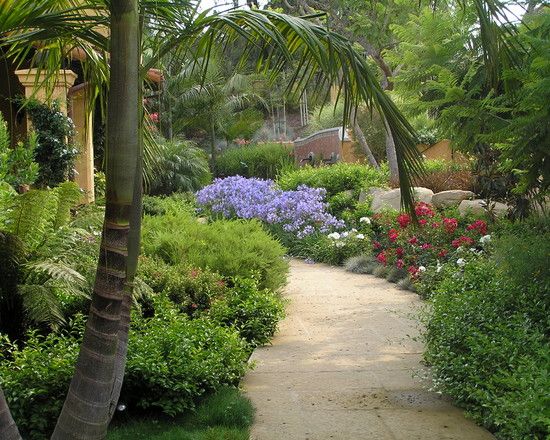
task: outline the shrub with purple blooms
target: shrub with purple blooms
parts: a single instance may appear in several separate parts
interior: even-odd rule
[[[254,178],[246,178],[239,176],[234,176],[222,179],[215,179],[213,183],[200,190],[197,194],[197,204],[202,208],[226,218],[258,219],[269,225],[275,225],[282,228],[285,232],[294,234],[298,238],[302,238],[316,232],[324,233],[343,228],[344,222],[336,218],[327,211],[328,204],[323,200],[327,192],[322,188],[310,188],[304,185],[299,186],[296,190],[284,191],[276,187],[273,181]]]

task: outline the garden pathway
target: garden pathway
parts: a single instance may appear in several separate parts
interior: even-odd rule
[[[251,440],[478,440],[494,439],[492,435],[464,417],[463,413],[437,394],[427,391],[427,372],[421,363],[422,344],[413,338],[418,335],[417,321],[414,317],[422,303],[415,294],[399,290],[392,284],[372,276],[347,273],[343,269],[293,260],[286,293],[291,302],[272,346],[257,349],[252,357],[257,367],[245,377],[244,387],[257,410]]]

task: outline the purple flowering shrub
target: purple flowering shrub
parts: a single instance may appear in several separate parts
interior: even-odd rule
[[[277,188],[273,181],[254,178],[246,178],[239,176],[232,176],[222,179],[215,179],[213,183],[200,190],[197,194],[197,204],[202,208],[221,215],[226,218],[258,219],[270,225],[281,227],[283,231],[294,234],[298,238],[302,238],[316,232],[324,233],[345,227],[344,222],[336,218],[327,211],[328,205],[324,200],[327,191],[322,188],[312,188],[302,185],[295,190],[284,191]]]

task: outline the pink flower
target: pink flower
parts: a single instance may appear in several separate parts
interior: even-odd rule
[[[451,244],[452,244],[453,247],[457,248],[463,245],[467,245],[468,246],[473,244],[474,242],[475,241],[471,238],[466,236],[462,236],[457,239],[453,240]]]
[[[385,266],[387,264],[387,260],[386,256],[384,252],[380,252],[377,256],[376,258],[379,262]]]
[[[403,268],[405,263],[404,262],[402,259],[398,259],[396,263],[396,266],[400,269],[402,269]]]
[[[411,223],[411,219],[409,215],[407,214],[400,214],[397,218],[397,222],[398,222],[401,228],[405,228]]]
[[[432,245],[428,243],[425,243],[420,247],[424,250],[428,250],[432,248],[433,247]]]
[[[393,228],[388,231],[388,236],[391,242],[395,242],[397,239],[399,235],[399,233],[395,228],[394,230]]]
[[[418,243],[418,238],[415,236],[411,237],[408,241],[410,245],[411,244],[414,245]]]
[[[487,232],[487,224],[482,220],[476,220],[475,222],[469,225],[466,229],[469,230],[477,230],[481,235],[485,235]]]
[[[382,248],[382,244],[381,243],[377,241],[373,241],[373,247],[375,250],[380,249]]]
[[[445,249],[441,250],[438,254],[438,257],[445,257],[447,255],[448,251]]]
[[[411,277],[415,278],[418,273],[418,268],[412,265],[410,266],[409,266],[407,270],[411,276]]]
[[[427,220],[425,219],[421,219],[417,222],[422,226],[425,226],[427,224]]]
[[[404,251],[402,247],[398,247],[397,249],[396,247],[396,254],[398,257],[402,257],[404,255]]]
[[[444,218],[443,221],[444,226],[447,233],[451,234],[455,231],[458,226],[458,221],[454,218]]]
[[[159,121],[159,114],[156,112],[154,113],[149,114],[149,117],[152,122],[158,123]]]
[[[433,217],[436,213],[432,210],[430,205],[424,202],[418,202],[415,208],[415,212],[417,216],[422,216]]]
[[[431,224],[432,228],[438,228],[440,227],[440,223],[439,222],[435,222]]]

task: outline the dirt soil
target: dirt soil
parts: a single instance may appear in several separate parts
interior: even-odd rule
[[[413,293],[399,290],[392,284],[372,276],[351,274],[339,268],[293,260],[291,264],[289,283],[285,291],[290,300],[287,315],[271,345],[256,350],[251,359],[257,366],[245,377],[244,388],[258,411],[250,440],[482,440],[495,439],[492,435],[469,420],[445,398],[429,390],[429,370],[421,363],[422,343],[416,339],[419,333],[417,316],[424,303]]]

